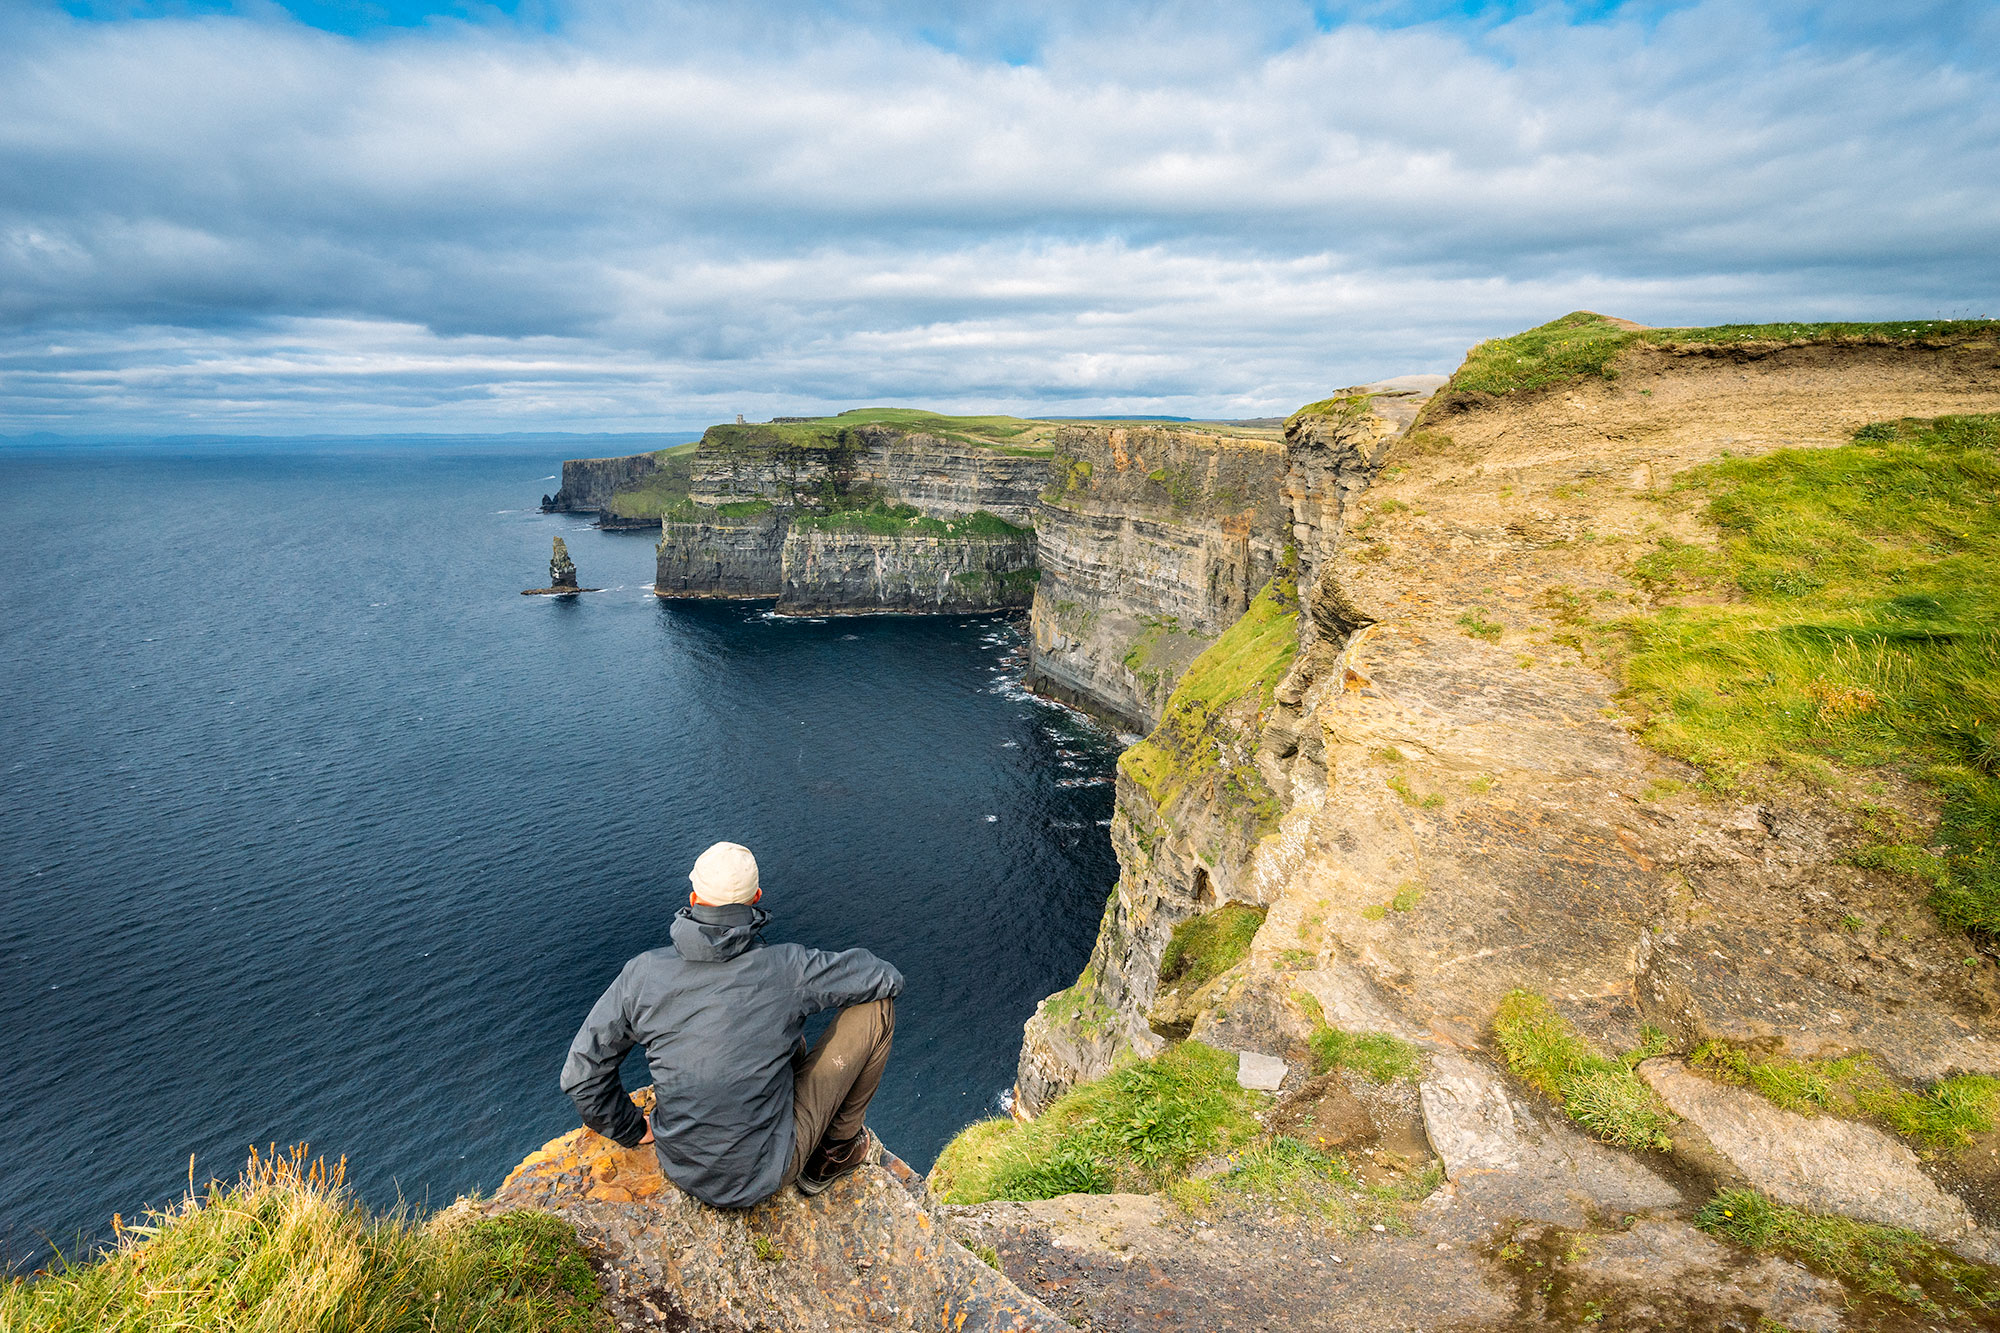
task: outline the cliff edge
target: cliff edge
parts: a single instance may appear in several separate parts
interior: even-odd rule
[[[962,1330],[966,1333],[1051,1333],[1071,1327],[943,1231],[923,1199],[921,1182],[890,1152],[809,1199],[789,1187],[756,1208],[737,1211],[711,1209],[683,1196],[663,1177],[651,1146],[628,1150],[581,1127],[546,1144],[519,1164],[492,1198],[470,1207],[491,1216],[525,1209],[551,1213],[570,1223],[592,1259],[614,1319],[622,1330],[678,1329],[704,1333],[798,1333],[802,1330]],[[633,1099],[646,1106],[652,1090],[642,1088]]]
[[[1028,1023],[1016,1096],[1027,1123],[977,1125],[946,1151],[932,1180],[1015,1278],[1109,1327],[1178,1328],[1169,1307],[1232,1273],[1238,1294],[1205,1308],[1206,1328],[1381,1326],[1856,1327],[1996,1326],[2000,1313],[2000,969],[1995,969],[1994,776],[1986,717],[1996,700],[1993,485],[2000,463],[2000,347],[1990,323],[1650,330],[1582,313],[1480,348],[1419,415],[1365,388],[1334,395],[1286,422],[1282,482],[1293,542],[1246,611],[1182,673],[1149,735],[1121,759],[1113,831],[1122,871],[1086,972]],[[1255,1103],[1241,1122],[1192,1120],[1179,1157],[1137,1155],[1089,1128],[1194,1048],[1222,1053]],[[1056,1276],[1048,1256],[1081,1252],[1091,1276]],[[1206,1102],[1175,1092],[1144,1123]],[[1364,1169],[1392,1155],[1407,1169],[1386,1179]]]

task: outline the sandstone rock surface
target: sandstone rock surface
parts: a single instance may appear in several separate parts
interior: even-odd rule
[[[621,1330],[690,1330],[696,1333],[872,1333],[880,1331],[955,1330],[965,1333],[1054,1333],[1070,1326],[946,1234],[913,1191],[921,1188],[905,1166],[891,1155],[842,1179],[814,1199],[789,1188],[751,1210],[716,1210],[688,1199],[663,1178],[651,1147],[627,1150],[583,1128],[553,1140],[521,1163],[482,1209],[490,1213],[529,1207],[554,1213],[573,1223],[593,1259]]]
[[[1926,1176],[1914,1151],[1876,1127],[1826,1115],[1805,1116],[1778,1107],[1750,1089],[1719,1084],[1693,1072],[1676,1060],[1656,1059],[1642,1063],[1640,1073],[1674,1112],[1695,1125],[1752,1187],[1781,1202],[1819,1212],[1835,1213],[1910,1230],[1951,1246],[1971,1241],[1981,1255],[1987,1247],[1966,1204]]]
[[[1376,1300],[1377,1327],[1496,1327],[1813,1328],[1847,1326],[1837,1283],[1707,1238],[1688,1223],[1717,1182],[1744,1176],[1782,1198],[1921,1228],[1977,1260],[1993,1257],[1972,1163],[1919,1162],[1884,1135],[1861,1145],[1848,1125],[1776,1123],[1726,1089],[1672,1089],[1688,1131],[1673,1152],[1628,1152],[1594,1140],[1553,1101],[1516,1081],[1495,1045],[1494,1015],[1510,990],[1536,991],[1602,1055],[1728,1039],[1792,1058],[1866,1050],[1902,1080],[2000,1070],[2000,971],[1989,954],[1939,926],[1917,884],[1853,862],[1864,832],[1852,811],[1809,786],[1723,803],[1692,791],[1696,773],[1637,742],[1613,656],[1617,619],[1654,603],[1633,562],[1662,543],[1714,544],[1717,530],[1672,491],[1677,474],[1720,457],[1843,443],[1868,421],[2000,409],[2000,348],[1963,340],[1914,346],[1639,347],[1608,376],[1506,398],[1419,404],[1366,388],[1338,394],[1287,422],[1282,490],[1298,555],[1299,651],[1268,705],[1203,732],[1232,773],[1252,764],[1283,810],[1249,840],[1219,784],[1120,777],[1112,833],[1122,870],[1085,974],[1039,1009],[1024,1034],[1016,1104],[1033,1115],[1069,1087],[1163,1043],[1146,1018],[1226,1046],[1299,1054],[1314,1015],[1350,1033],[1390,1033],[1422,1052],[1422,1121],[1450,1179],[1409,1221],[1422,1246],[1398,1253],[1399,1238],[1339,1242],[1343,1260],[1385,1246],[1387,1271],[1431,1261],[1435,1290],[1353,1282],[1342,1290]],[[1171,1328],[1203,1283],[1243,1290],[1212,1327],[1342,1327],[1348,1312],[1316,1303],[1332,1254],[1300,1248],[1282,1271],[1258,1267],[1257,1246],[1305,1245],[1297,1231],[1218,1244],[1185,1219],[1057,1201],[953,1215],[999,1248],[1006,1271],[1094,1328]],[[1160,960],[1176,924],[1234,901],[1269,908],[1245,961],[1192,995],[1160,996]],[[1115,659],[1052,615],[1090,522],[1118,526],[1083,499],[1045,509],[1037,655]],[[1140,698],[1129,682],[1075,670],[1066,679],[1130,710]],[[1924,797],[1888,773],[1870,797],[1923,822]],[[1153,587],[1097,560],[1103,587],[1130,586],[1135,624]],[[1813,1169],[1816,1157],[1869,1152],[1857,1171]]]

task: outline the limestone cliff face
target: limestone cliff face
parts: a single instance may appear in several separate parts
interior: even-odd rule
[[[1306,1066],[1312,1013],[1347,1031],[1390,1033],[1419,1047],[1424,1128],[1463,1197],[1505,1197],[1494,1210],[1548,1221],[1575,1207],[1688,1218],[1716,1182],[1749,1182],[1780,1200],[1910,1227],[1977,1260],[2000,1259],[2000,1196],[1985,1146],[1921,1159],[1877,1128],[1802,1116],[1688,1073],[1696,1043],[1721,1038],[1794,1059],[1862,1052],[1906,1087],[1957,1072],[2000,1074],[2000,973],[1992,958],[1937,923],[1912,882],[1855,864],[1865,816],[1811,786],[1722,801],[1695,794],[1695,772],[1637,742],[1614,669],[1591,635],[1652,596],[1633,562],[1664,543],[1715,544],[1715,529],[1671,496],[1675,474],[1722,456],[1842,443],[1869,421],[2000,410],[2000,357],[1990,342],[1629,350],[1609,377],[1496,399],[1446,398],[1412,422],[1414,402],[1344,394],[1288,423],[1282,485],[1297,562],[1295,649],[1268,698],[1245,691],[1224,708],[1168,706],[1153,734],[1121,762],[1113,836],[1122,871],[1089,965],[1075,987],[1045,1002],[1027,1027],[1017,1101],[1030,1114],[1125,1051],[1156,1048],[1160,957],[1175,923],[1233,900],[1269,907],[1247,958],[1207,987],[1191,1035]],[[1640,1072],[1677,1115],[1673,1168],[1581,1138],[1564,1117],[1510,1085],[1492,1035],[1501,998],[1517,988],[1539,992],[1600,1051],[1665,1050]],[[1077,561],[1055,499],[1040,522],[1046,575],[1037,600],[1038,652]],[[1797,1153],[1821,1151],[1878,1167],[1799,1172]],[[1870,797],[1923,819],[1923,800],[1887,781]]]
[[[775,598],[782,614],[822,614],[892,612],[925,614],[978,613],[1027,607],[1034,588],[1036,546],[1031,531],[1008,535],[908,534],[822,528],[794,521],[787,511],[773,507],[738,519],[715,510],[692,522],[664,522],[657,552],[655,592],[662,597]]]
[[[1142,729],[1151,725],[1186,664],[1236,619],[1276,569],[1288,538],[1289,517],[1279,488],[1285,452],[1276,437],[1217,433],[1198,427],[1078,426],[1059,431],[1048,483],[1035,515],[1042,572],[1031,615],[1030,686]]]
[[[640,485],[660,469],[662,463],[653,453],[609,458],[566,460],[562,465],[560,490],[546,500],[545,508],[551,512],[595,512],[602,508],[614,492]]]
[[[710,511],[694,521],[664,521],[656,555],[655,592],[662,597],[760,598],[776,596],[782,583],[783,547],[788,526],[782,513],[769,509],[739,518]]]
[[[778,609],[799,614],[889,611],[911,613],[963,613],[1027,608],[1034,588],[1035,541],[1031,533],[1015,537],[914,537],[794,528],[783,543]]]
[[[1273,842],[1292,785],[1287,764],[1297,756],[1305,729],[1297,724],[1297,698],[1284,692],[1299,644],[1326,636],[1310,622],[1345,625],[1337,611],[1325,607],[1314,576],[1319,560],[1336,546],[1351,496],[1366,487],[1387,443],[1412,420],[1421,399],[1414,394],[1372,395],[1359,391],[1300,412],[1288,424],[1281,449],[1242,456],[1238,466],[1272,469],[1271,483],[1259,498],[1275,514],[1256,525],[1266,533],[1288,532],[1292,553],[1244,570],[1263,573],[1262,593],[1238,603],[1227,579],[1208,585],[1229,590],[1230,622],[1199,642],[1206,651],[1164,684],[1153,733],[1121,758],[1111,834],[1121,869],[1090,961],[1076,986],[1044,1002],[1027,1024],[1017,1076],[1017,1106],[1033,1115],[1077,1082],[1101,1076],[1124,1050],[1149,1055],[1165,1045],[1151,1015],[1158,991],[1161,959],[1175,925],[1231,902],[1267,905],[1275,895]],[[1235,692],[1225,707],[1209,711],[1190,696]],[[1170,591],[1187,606],[1188,589],[1176,583]],[[1188,685],[1188,696],[1173,698],[1175,684]],[[1044,518],[1044,540],[1056,524]]]
[[[755,426],[712,427],[695,453],[691,496],[699,504],[712,506],[761,498],[783,504],[830,486],[844,493],[876,494],[914,507],[929,517],[949,518],[984,510],[1019,526],[1031,523],[1048,468],[1047,452],[983,446],[881,424],[866,424],[842,430],[806,446],[789,446],[782,437]]]

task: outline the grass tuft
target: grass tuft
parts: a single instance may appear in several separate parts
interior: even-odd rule
[[[1069,1193],[1103,1193],[1118,1189],[1160,1189],[1200,1158],[1246,1143],[1257,1132],[1254,1112],[1264,1098],[1237,1086],[1237,1056],[1188,1040],[1152,1060],[1129,1063],[1102,1078],[1073,1088],[1030,1124],[998,1119],[974,1123],[946,1145],[930,1176],[931,1191],[945,1203],[974,1203],[997,1199],[1043,1199]]]
[[[839,508],[825,513],[797,512],[791,522],[797,529],[836,532],[856,532],[887,536],[916,536],[932,538],[1027,538],[1031,531],[1013,525],[983,510],[953,519],[926,518],[915,506],[877,501],[866,507]]]
[[[1267,914],[1264,908],[1233,904],[1180,923],[1174,930],[1161,956],[1160,983],[1189,994],[1247,957],[1253,941]]]
[[[1715,1040],[1697,1046],[1689,1061],[1694,1068],[1721,1081],[1748,1086],[1782,1108],[1809,1116],[1824,1111],[1852,1118],[1871,1118],[1924,1148],[1948,1150],[1968,1145],[1975,1136],[1992,1131],[2000,1117],[2000,1077],[1976,1074],[1951,1075],[1919,1090],[1897,1085],[1866,1052],[1832,1059],[1797,1060],[1764,1054]]]
[[[1496,1019],[1496,1035],[1512,1071],[1563,1106],[1569,1115],[1598,1138],[1622,1147],[1671,1149],[1667,1131],[1676,1120],[1626,1062],[1608,1059],[1596,1053],[1554,1009],[1542,995],[1518,989],[1504,997]]]
[[[263,1333],[315,1328],[387,1333],[445,1330],[487,1333],[608,1333],[611,1323],[591,1270],[571,1226],[548,1213],[517,1212],[465,1225],[421,1224],[406,1212],[373,1217],[345,1190],[342,1166],[308,1158],[303,1145],[287,1153],[253,1154],[243,1176],[233,1184],[216,1183],[138,1226],[120,1226],[116,1244],[103,1256],[0,1287],[0,1328],[62,1333],[111,1328],[219,1333]]]

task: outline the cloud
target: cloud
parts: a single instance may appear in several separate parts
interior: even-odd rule
[[[282,20],[223,15],[96,22],[31,12],[0,24],[0,429],[647,429],[699,424],[720,416],[892,400],[1029,411],[1278,412],[1342,384],[1405,370],[1449,369],[1468,343],[1586,305],[1654,323],[1984,313],[2000,308],[2000,26],[1985,5],[1920,4],[1893,30],[1857,6],[1703,4],[1494,10],[1472,19],[1408,5],[1310,9],[932,11],[898,4],[711,10],[605,3],[564,7],[553,21],[446,21],[349,37]]]

